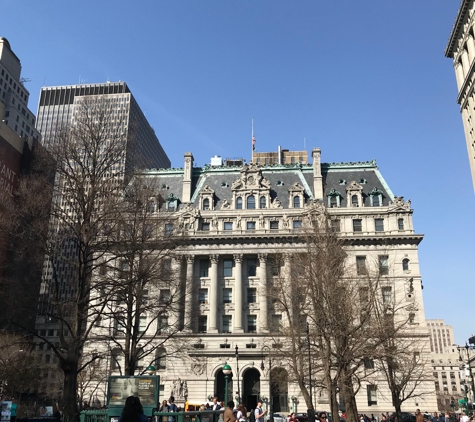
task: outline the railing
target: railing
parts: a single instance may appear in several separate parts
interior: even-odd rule
[[[215,411],[209,410],[207,411],[200,411],[178,412],[154,412],[153,416],[157,417],[157,422],[170,422],[168,417],[173,417],[175,422],[218,422],[223,421],[223,411]]]
[[[87,410],[81,411],[80,416],[80,422],[108,422],[108,413],[107,409],[103,409],[105,410]]]

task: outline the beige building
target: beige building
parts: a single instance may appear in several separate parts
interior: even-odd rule
[[[460,107],[464,129],[473,184],[475,188],[475,112],[474,81],[475,77],[474,64],[475,55],[474,22],[475,17],[474,12],[474,0],[462,0],[457,15],[448,43],[445,50],[445,56],[452,59],[455,71],[457,86],[458,90],[457,101]]]
[[[159,182],[157,195],[167,199],[151,206],[158,218],[173,211],[175,228],[187,239],[177,250],[170,265],[181,281],[186,294],[180,312],[168,316],[165,324],[186,328],[138,364],[138,374],[153,364],[161,378],[161,398],[167,398],[173,393],[181,406],[185,400],[195,404],[205,403],[215,394],[224,399],[224,376],[221,368],[226,362],[232,366],[231,394],[238,396],[251,409],[259,398],[272,403],[274,412],[306,411],[305,403],[297,385],[289,380],[287,369],[277,361],[269,368],[273,345],[278,340],[280,324],[286,323],[274,302],[268,298],[275,274],[269,270],[271,255],[299,252],[294,241],[302,229],[307,213],[328,211],[334,228],[347,240],[347,249],[351,262],[360,270],[362,264],[377,268],[383,280],[381,294],[384,304],[403,303],[399,316],[408,320],[408,326],[422,348],[430,372],[430,354],[429,335],[425,321],[418,253],[418,246],[423,237],[413,229],[411,202],[393,194],[374,161],[351,163],[320,163],[320,148],[312,150],[312,163],[260,165],[254,163],[231,167],[214,163],[201,167],[193,167],[193,155],[185,152],[183,168],[146,171],[142,176]],[[118,322],[102,320],[87,351],[102,357],[101,364],[104,370],[94,385],[98,386],[91,395],[92,402],[104,402],[106,374],[119,375],[123,362],[118,346],[124,335],[118,328]],[[375,414],[393,409],[387,383],[380,374],[374,373],[363,381],[356,398],[360,412]],[[415,408],[436,409],[434,383],[430,375],[418,388],[425,395],[404,402],[403,409],[411,412]],[[167,335],[163,319],[148,324],[147,315],[143,314],[143,350]],[[330,407],[325,389],[315,388],[313,392],[315,407],[321,411]],[[281,272],[291,278],[292,261],[286,258]],[[281,381],[277,390],[269,385],[275,375],[277,370]],[[355,271],[352,277],[365,276]],[[103,340],[112,334],[113,340]]]
[[[452,326],[446,325],[444,321],[445,320],[431,319],[426,320],[430,335],[430,344],[432,353],[444,353],[447,347],[450,347],[454,345],[454,341],[453,332]]]

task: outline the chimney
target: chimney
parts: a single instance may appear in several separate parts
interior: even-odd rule
[[[184,169],[183,184],[182,199],[182,203],[189,203],[191,199],[191,188],[192,172],[194,159],[191,152],[186,152],[184,155]]]
[[[314,181],[313,185],[315,199],[323,199],[323,183],[321,169],[321,152],[320,148],[313,148],[312,151]]]

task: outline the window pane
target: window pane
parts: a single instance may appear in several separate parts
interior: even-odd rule
[[[374,195],[372,196],[373,200],[373,206],[378,207],[376,206],[380,206],[380,200],[379,195]]]
[[[236,209],[242,209],[242,197],[238,197],[236,200]]]
[[[356,259],[357,271],[357,275],[365,275],[366,273],[366,256],[357,256]]]
[[[247,263],[248,276],[256,276],[256,265],[257,267],[256,260],[254,259],[249,259],[248,258]]]
[[[223,303],[232,303],[232,289],[230,288],[224,288],[223,291]]]
[[[200,260],[200,277],[208,277],[209,267],[209,260],[205,259],[207,260]]]
[[[202,231],[209,231],[210,229],[210,223],[208,222],[203,222],[201,227]]]
[[[404,230],[404,220],[403,218],[399,218],[398,221],[398,230]]]
[[[340,220],[338,219],[334,219],[336,220],[331,220],[331,228],[333,232],[340,232]]]
[[[223,332],[227,333],[231,332],[231,316],[227,315],[223,315],[222,320]]]
[[[250,303],[256,303],[257,299],[257,295],[256,288],[248,288],[247,293],[247,302]]]
[[[232,272],[233,262],[232,260],[224,260],[223,263],[223,276],[226,277],[230,277],[232,276]]]
[[[295,196],[294,198],[293,205],[294,208],[300,208],[300,198],[299,196]]]
[[[199,317],[198,326],[198,332],[202,333],[207,331],[207,316],[201,316]]]
[[[357,195],[352,195],[351,200],[351,205],[354,207],[358,207],[358,199]]]
[[[279,227],[279,222],[277,221],[270,221],[270,229],[273,230],[278,229]]]
[[[224,230],[232,230],[233,228],[233,223],[231,222],[224,222]]]
[[[392,299],[392,288],[389,286],[387,286],[382,288],[382,295],[383,303],[390,303]]]
[[[203,201],[203,210],[209,210],[209,206],[210,202],[208,198],[205,198]]]
[[[248,328],[247,332],[251,333],[255,333],[257,329],[257,316],[255,315],[248,315]]]
[[[361,232],[362,230],[362,220],[360,219],[354,219],[353,222],[353,231],[356,232]]]
[[[208,303],[208,289],[199,289],[199,302],[200,304],[204,304]]]
[[[403,271],[408,271],[409,269],[409,259],[403,259],[402,263],[403,269]]]
[[[389,273],[388,260],[388,256],[379,256],[379,269],[380,275],[386,275]]]
[[[255,222],[253,221],[248,221],[246,224],[247,231],[248,230],[255,230]]]
[[[266,208],[266,197],[262,196],[260,198],[260,208],[262,209]]]
[[[293,221],[293,227],[294,229],[298,229],[302,227],[302,221],[300,220],[297,220]]]
[[[375,219],[375,231],[384,231],[384,219]]]
[[[254,195],[249,195],[247,199],[247,209],[255,209],[255,199]]]

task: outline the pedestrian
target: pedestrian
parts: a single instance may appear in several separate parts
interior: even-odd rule
[[[163,400],[161,405],[158,411],[164,413],[169,412],[169,407],[167,401],[168,400]],[[159,419],[160,422],[168,422],[168,416],[160,416]]]
[[[224,417],[224,422],[236,422],[236,417],[233,411],[234,407],[234,403],[232,400],[228,402],[228,406],[224,412],[223,419]]]
[[[139,398],[134,396],[129,396],[126,400],[125,405],[119,418],[119,422],[148,422],[148,418],[144,415],[142,406]]]
[[[421,412],[420,413],[420,409],[416,409],[416,422],[424,422],[424,418]]]
[[[267,412],[267,408],[265,411],[263,411],[262,406],[262,402],[263,401],[259,400],[256,408],[254,411],[255,421],[258,422],[262,422],[264,421],[264,417]]]
[[[295,414],[293,411],[290,415],[288,422],[298,422],[297,417],[296,419]]]
[[[178,408],[175,404],[174,402],[175,400],[174,396],[170,396],[169,401],[169,412],[178,412]],[[169,422],[175,422],[176,420],[175,416],[169,416],[168,421]]]
[[[246,422],[247,417],[247,413],[245,407],[241,404],[239,404],[237,408],[237,412],[236,417],[238,421],[239,422]]]
[[[215,411],[221,410],[222,406],[218,403],[218,399],[216,395],[214,398],[213,396],[213,399],[212,410]]]

